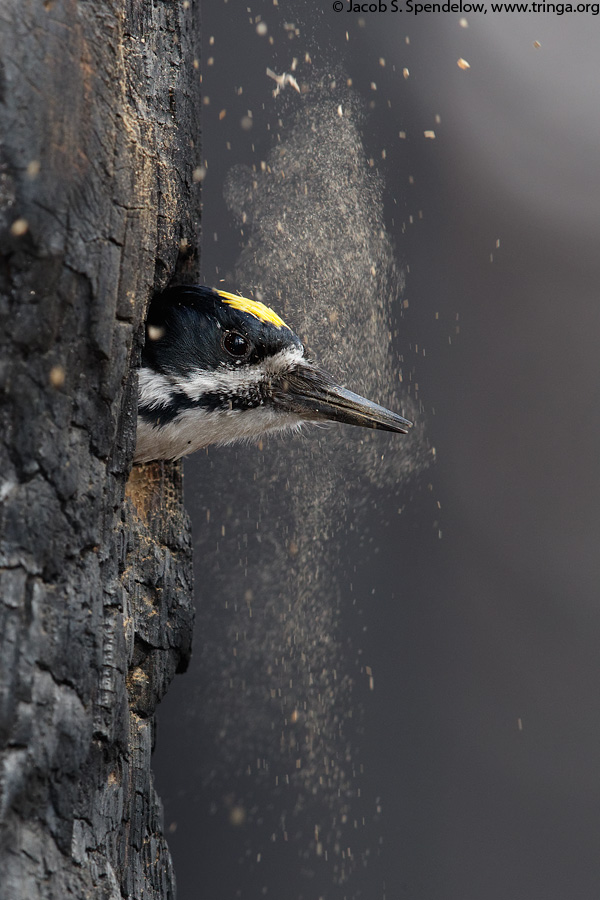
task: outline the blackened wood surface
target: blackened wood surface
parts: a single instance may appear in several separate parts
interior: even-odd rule
[[[139,351],[140,326],[149,295],[174,274],[195,276],[199,197],[191,172],[199,163],[199,27],[197,3],[122,0],[3,0],[0,9],[0,531],[0,897],[4,900],[48,898],[165,898],[173,896],[173,874],[150,768],[154,709],[175,671],[184,669],[189,656],[192,616],[189,530],[181,504],[181,471],[178,465],[152,465],[135,470],[125,499],[124,491],[135,439],[135,377],[129,370]]]

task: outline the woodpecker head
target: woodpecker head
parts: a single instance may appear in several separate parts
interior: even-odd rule
[[[146,339],[139,376],[139,396],[136,462],[164,459],[176,459],[211,444],[224,444],[260,436],[268,432],[297,428],[305,421],[334,421],[406,434],[411,423],[402,417],[343,388],[306,358],[303,344],[277,314],[259,302],[201,286],[177,286],[155,297],[150,306],[146,327]]]

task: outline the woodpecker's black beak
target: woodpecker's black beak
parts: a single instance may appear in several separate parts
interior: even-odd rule
[[[399,433],[407,433],[412,423],[401,416],[338,385],[328,373],[310,365],[296,368],[283,376],[278,384],[273,386],[273,400],[278,407],[311,421],[333,421],[353,425]]]

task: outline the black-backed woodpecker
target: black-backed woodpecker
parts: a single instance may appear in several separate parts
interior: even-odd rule
[[[140,372],[136,462],[179,458],[211,444],[225,444],[259,437],[269,432],[299,428],[303,422],[339,422],[405,434],[412,425],[408,420],[338,385],[332,377],[308,360],[303,344],[277,314],[258,301],[202,286],[175,286],[154,297],[148,313],[145,344]]]

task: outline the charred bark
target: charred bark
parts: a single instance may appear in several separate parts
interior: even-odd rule
[[[51,898],[165,898],[174,896],[173,872],[150,768],[154,710],[175,672],[185,669],[190,651],[192,616],[190,535],[182,503],[181,468],[175,463],[135,468],[124,495],[135,441],[136,367],[145,307],[152,290],[164,287],[173,275],[196,275],[200,193],[191,173],[199,163],[199,24],[196,3],[164,3],[4,0],[0,17],[0,498],[0,897],[4,900]]]

